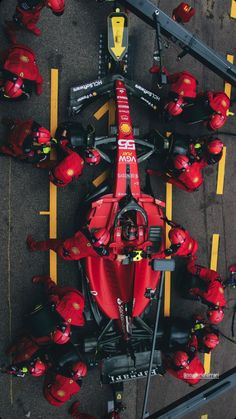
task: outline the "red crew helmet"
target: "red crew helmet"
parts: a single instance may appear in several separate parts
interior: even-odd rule
[[[179,97],[178,100],[174,101],[170,101],[166,106],[166,110],[169,114],[173,116],[177,116],[181,114],[183,110],[182,106],[184,102],[182,97]]]
[[[105,228],[99,228],[101,229],[97,229],[93,234],[93,246],[98,247],[109,244],[110,239],[110,235],[109,231]]]
[[[78,379],[83,377],[87,375],[87,367],[85,363],[81,362],[77,362],[72,365],[72,376],[74,380],[78,380]]]
[[[183,244],[185,242],[186,238],[186,232],[180,228],[175,227],[170,230],[168,235],[170,240],[172,244],[176,245],[177,244]]]
[[[177,351],[174,356],[173,360],[175,365],[179,367],[186,367],[189,363],[189,357],[187,353],[183,351]]]
[[[207,145],[207,149],[210,154],[216,155],[221,153],[224,145],[222,141],[216,138],[209,141]]]
[[[207,333],[203,338],[203,343],[206,347],[210,349],[214,349],[219,343],[219,338],[217,334],[213,333]]]
[[[219,308],[215,310],[209,309],[207,312],[207,318],[208,316],[209,323],[213,324],[217,324],[221,322],[223,320],[224,316],[224,312],[222,308]]]
[[[38,131],[33,132],[33,135],[36,141],[40,144],[46,144],[50,143],[51,137],[50,131],[43,127],[40,127],[36,130]]]
[[[219,113],[220,114],[216,113],[212,115],[209,121],[208,125],[211,130],[217,130],[221,128],[224,124],[226,120],[226,115]]]
[[[63,344],[67,343],[70,339],[71,329],[70,325],[67,323],[61,323],[52,334],[52,341],[57,344]]]
[[[46,365],[40,360],[38,359],[31,363],[28,369],[29,373],[33,376],[37,377],[41,376],[45,373],[46,369]]]
[[[130,241],[136,240],[138,237],[138,227],[133,224],[127,223],[127,224],[123,226],[122,231],[122,235],[125,240]]]
[[[52,10],[53,14],[58,15],[56,16],[60,16],[64,13],[65,5],[65,0],[47,0],[47,6]]]
[[[181,170],[186,169],[188,168],[189,164],[189,158],[185,155],[180,155],[182,154],[175,156],[173,161],[175,169]]]
[[[5,96],[9,97],[10,98],[17,98],[21,96],[24,93],[23,88],[24,81],[23,80],[21,77],[13,77],[12,80],[6,80],[4,84],[4,90]]]
[[[101,156],[98,150],[93,148],[89,149],[86,149],[84,155],[85,161],[90,165],[95,165],[99,164],[101,160]]]

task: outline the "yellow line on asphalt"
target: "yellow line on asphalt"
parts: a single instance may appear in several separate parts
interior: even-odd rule
[[[100,186],[109,176],[110,174],[110,170],[108,169],[103,172],[92,181],[92,183],[96,188]]]
[[[115,101],[112,99],[110,99],[109,102],[109,116],[108,118],[109,120],[108,119],[109,129],[111,125],[115,125],[116,119],[116,110]]]
[[[224,146],[223,149],[223,154],[218,166],[217,186],[216,193],[216,194],[221,195],[223,195],[224,187],[225,172],[226,160],[226,146]]]
[[[231,0],[231,8],[230,17],[232,18],[236,18],[236,2],[235,0]]]
[[[95,119],[100,120],[109,110],[109,101],[107,101],[104,105],[99,108],[94,114]]]
[[[210,264],[210,268],[214,270],[217,270],[218,261],[219,241],[219,234],[213,234],[212,238],[211,257]],[[205,354],[204,357],[204,365],[205,373],[210,373],[211,365],[211,354]],[[205,414],[201,416],[201,419],[208,419],[208,415],[206,414]]]
[[[165,276],[164,303],[164,314],[165,318],[170,316],[170,312],[171,292],[171,272],[166,271],[168,272],[165,272]],[[166,183],[166,216],[168,219],[172,219],[172,184]],[[171,227],[166,223],[166,246],[167,248],[170,244],[168,234]]]
[[[226,82],[225,84],[224,91],[228,96],[230,99],[231,95],[232,85],[230,83]],[[227,54],[227,59],[229,62],[233,64],[234,60],[234,56],[230,54]],[[236,1],[233,2],[236,4]]]
[[[51,135],[54,136],[56,129],[58,125],[58,69],[51,69],[51,92],[50,115],[50,127]],[[50,187],[49,210],[49,237],[53,239],[57,237],[57,187],[50,182]],[[50,250],[50,276],[57,284],[57,254]],[[51,153],[50,160],[56,160],[56,153]]]

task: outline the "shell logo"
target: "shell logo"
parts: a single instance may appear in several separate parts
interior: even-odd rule
[[[29,58],[26,56],[22,55],[21,57],[20,55],[20,61],[25,62],[23,63],[28,63],[29,62]]]
[[[80,254],[80,249],[79,251],[78,247],[75,247],[75,246],[71,248],[72,253],[74,253],[76,255]]]
[[[127,135],[131,133],[132,132],[132,128],[130,124],[128,123],[124,123],[120,124],[120,130],[122,133]]]
[[[184,78],[184,83],[187,84],[191,84],[191,83],[190,79],[186,78]]]
[[[58,392],[57,390],[57,394],[60,398],[61,397],[65,396],[65,391],[61,390],[59,390]]]
[[[68,169],[66,173],[67,173],[68,176],[73,176],[74,174],[74,170],[72,169]]]
[[[227,104],[225,100],[222,100],[221,103],[222,106],[226,108],[227,106]]]
[[[80,305],[77,303],[73,303],[72,305],[75,310],[79,310],[80,309]]]
[[[20,72],[19,76],[22,77],[24,77],[24,72]]]

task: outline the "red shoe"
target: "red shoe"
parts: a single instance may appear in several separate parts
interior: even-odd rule
[[[27,29],[34,34],[34,35],[39,36],[41,35],[41,31],[38,27],[34,26],[33,26],[30,28]]]

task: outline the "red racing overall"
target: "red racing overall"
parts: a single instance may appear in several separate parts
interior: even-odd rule
[[[36,63],[36,58],[33,50],[24,45],[20,44],[16,44],[3,53],[3,69],[6,70],[14,75],[16,75],[25,81],[27,81],[35,85],[37,95],[39,95],[42,93],[42,89],[43,79],[39,71],[38,67]],[[4,83],[4,75],[2,80],[0,80],[0,85]]]
[[[187,268],[188,272],[192,274],[197,276],[205,282],[207,286],[207,290],[203,291],[199,288],[192,288],[190,291],[191,295],[201,296],[202,302],[210,306],[211,305],[217,306],[222,308],[226,306],[226,301],[224,295],[224,289],[222,284],[220,281],[220,276],[216,271],[194,264],[194,259],[188,263]]]
[[[37,276],[33,278],[33,283],[42,283],[44,286],[50,302],[55,304],[55,310],[65,321],[71,325],[78,326],[83,326],[85,323],[83,315],[84,308],[85,302],[83,295],[79,291],[74,288],[70,287],[61,287],[56,285],[54,281],[53,282],[49,276]]]
[[[68,401],[76,394],[80,391],[81,385],[72,379],[73,378],[66,377],[58,373],[50,373],[46,375],[43,388],[43,393],[45,398],[51,405],[59,407]]]
[[[59,187],[64,187],[70,183],[71,183],[73,179],[81,175],[82,171],[83,171],[84,161],[77,152],[73,151],[68,145],[67,147],[68,141],[60,141],[60,148],[64,151],[67,156],[50,172],[49,178],[52,183]]]
[[[191,385],[195,385],[196,384],[201,380],[202,376],[205,372],[204,368],[202,364],[196,355],[195,355],[188,365],[185,367],[178,370],[173,366],[170,365],[172,364],[167,362],[166,369],[171,375]]]

